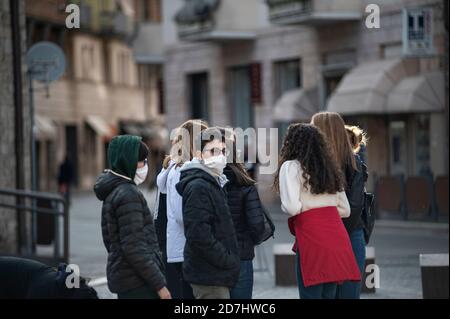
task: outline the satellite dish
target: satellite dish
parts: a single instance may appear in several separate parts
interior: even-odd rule
[[[57,80],[64,74],[66,66],[66,61],[65,56],[61,48],[54,43],[43,41],[35,44],[27,51],[27,61],[29,72],[33,79],[43,82],[49,83]]]

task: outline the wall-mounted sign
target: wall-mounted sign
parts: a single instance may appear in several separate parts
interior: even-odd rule
[[[433,44],[433,9],[429,7],[419,7],[417,8],[407,8],[403,10],[403,54],[406,56],[422,57],[435,55],[435,50]]]

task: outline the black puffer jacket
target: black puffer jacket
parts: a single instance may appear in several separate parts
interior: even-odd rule
[[[244,186],[237,184],[236,176],[232,169],[227,166],[224,172],[230,182],[225,185],[228,196],[228,203],[234,224],[237,236],[240,258],[242,260],[251,260],[255,257],[254,248],[254,243],[259,241],[260,236],[264,230],[264,214],[259,195],[255,186],[254,185]]]
[[[186,240],[184,255],[183,271],[186,281],[192,284],[211,286],[234,287],[238,279],[240,268],[240,261],[236,236],[233,223],[227,202],[226,194],[217,180],[203,168],[201,164],[185,164],[181,171],[180,182],[176,185],[176,189],[183,199],[183,217]]]
[[[163,273],[164,268],[156,234],[153,219],[145,199],[134,183],[116,175],[110,172],[106,172],[99,177],[95,186],[95,192],[98,198],[103,201],[102,216],[102,231],[104,244],[108,252],[107,275],[109,289],[115,293],[123,292],[146,285],[156,292],[167,285]]]
[[[361,217],[362,212],[364,203],[364,197],[365,183],[368,177],[367,168],[358,155],[355,155],[357,170],[355,170],[349,165],[347,166],[345,171],[346,181],[346,194],[350,204],[351,212],[350,216],[348,218],[344,218],[343,222],[349,235],[353,231],[358,229],[362,229],[363,225]]]

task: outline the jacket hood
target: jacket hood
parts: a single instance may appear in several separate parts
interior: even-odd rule
[[[116,175],[115,175],[111,171],[107,170],[98,177],[96,182],[94,186],[94,191],[97,197],[100,201],[104,201],[114,189],[118,186],[122,184],[129,183],[133,183],[132,181]]]
[[[137,136],[129,135],[121,135],[113,138],[110,143],[108,149],[108,158],[109,166],[111,170],[117,173],[125,176],[132,179],[135,177],[136,170],[137,166],[140,142],[142,138]]]
[[[184,164],[180,170],[181,174],[180,181],[176,186],[177,192],[182,196],[184,190],[189,183],[191,181],[198,178],[201,178],[208,181],[213,184],[219,187],[223,187],[228,181],[225,175],[221,175],[217,177],[213,176],[210,170],[202,164],[198,159],[194,158],[193,160]]]
[[[157,177],[157,184],[158,188],[161,193],[166,194],[167,192],[167,182],[168,176],[171,170],[175,167],[176,163],[175,162],[171,160],[169,163],[169,165],[167,168],[163,168]]]

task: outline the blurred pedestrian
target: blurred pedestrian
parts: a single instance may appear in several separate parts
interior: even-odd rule
[[[289,222],[289,228],[292,234],[297,238],[293,248],[297,255],[296,264],[300,299],[336,299],[337,284],[346,280],[359,281],[361,277],[352,249],[350,241],[341,219],[350,216],[350,207],[344,191],[344,180],[323,136],[317,128],[308,124],[292,124],[288,129],[281,151],[279,166],[274,182],[275,189],[279,192],[283,211],[290,215]]]
[[[58,179],[58,191],[64,196],[66,200],[68,205],[70,205],[71,196],[71,187],[73,183],[74,175],[74,168],[72,163],[68,155],[66,155],[64,159],[64,160],[59,167],[57,181]]]
[[[235,286],[239,276],[240,262],[237,239],[230,211],[227,202],[227,197],[223,188],[227,182],[227,178],[223,173],[226,163],[227,150],[224,137],[218,128],[209,128],[200,133],[195,141],[195,156],[192,161],[186,163],[182,166],[180,181],[175,187],[182,197],[182,206],[186,240],[184,255],[183,271],[185,280],[191,284],[196,299],[230,299],[230,289]]]
[[[233,150],[231,160],[224,169],[224,173],[229,181],[225,186],[225,188],[228,198],[228,203],[233,221],[238,241],[239,254],[240,258],[240,274],[237,284],[230,290],[230,299],[252,299],[253,291],[254,274],[253,269],[253,260],[255,256],[255,244],[262,242],[261,237],[264,233],[265,228],[264,211],[255,185],[256,183],[250,176],[244,165],[237,160],[237,148],[235,136],[231,134],[229,144]],[[225,134],[225,130],[222,130],[222,134]]]
[[[166,217],[167,221],[166,228],[166,247],[167,265],[166,272],[168,288],[171,292],[174,299],[194,299],[192,288],[184,279],[183,273],[184,249],[186,240],[184,232],[184,228],[182,208],[182,198],[178,193],[175,187],[180,180],[180,169],[186,160],[191,161],[194,155],[194,137],[195,131],[201,132],[207,128],[207,123],[200,120],[188,120],[179,127],[177,135],[173,142],[172,149],[175,153],[166,157],[163,164],[163,168],[157,178],[157,184],[162,197],[161,196],[159,205],[166,205]],[[158,212],[158,220],[163,217]]]
[[[108,253],[107,273],[108,285],[111,292],[117,293],[119,299],[170,299],[170,293],[166,287],[166,282],[163,272],[164,266],[156,235],[153,218],[143,195],[137,186],[145,181],[148,171],[147,159],[149,154],[148,146],[141,142],[141,137],[128,135],[115,136],[111,141],[108,148],[108,159],[110,168],[100,175],[94,187],[95,194],[99,200],[103,201],[101,225],[102,229],[103,241]]]
[[[365,248],[366,242],[364,236],[362,214],[365,201],[365,183],[368,177],[367,173],[367,169],[360,157],[356,154],[354,154],[345,128],[345,124],[342,118],[338,113],[330,112],[322,112],[314,115],[312,119],[312,124],[318,127],[325,136],[330,146],[334,159],[338,164],[339,169],[345,174],[345,191],[350,204],[351,212],[350,217],[343,220],[346,229],[349,235],[361,275],[363,274],[365,265]],[[342,299],[359,299],[361,290],[361,282],[346,282],[342,285],[338,286],[337,293],[337,298]]]
[[[0,299],[98,299],[97,293],[94,288],[88,286],[87,280],[83,277],[73,278],[73,270],[69,271],[66,264],[60,264],[58,269],[49,266],[43,263],[33,260],[15,257],[0,256]],[[66,284],[67,281],[74,285],[73,287]],[[79,280],[78,284],[75,280]]]

